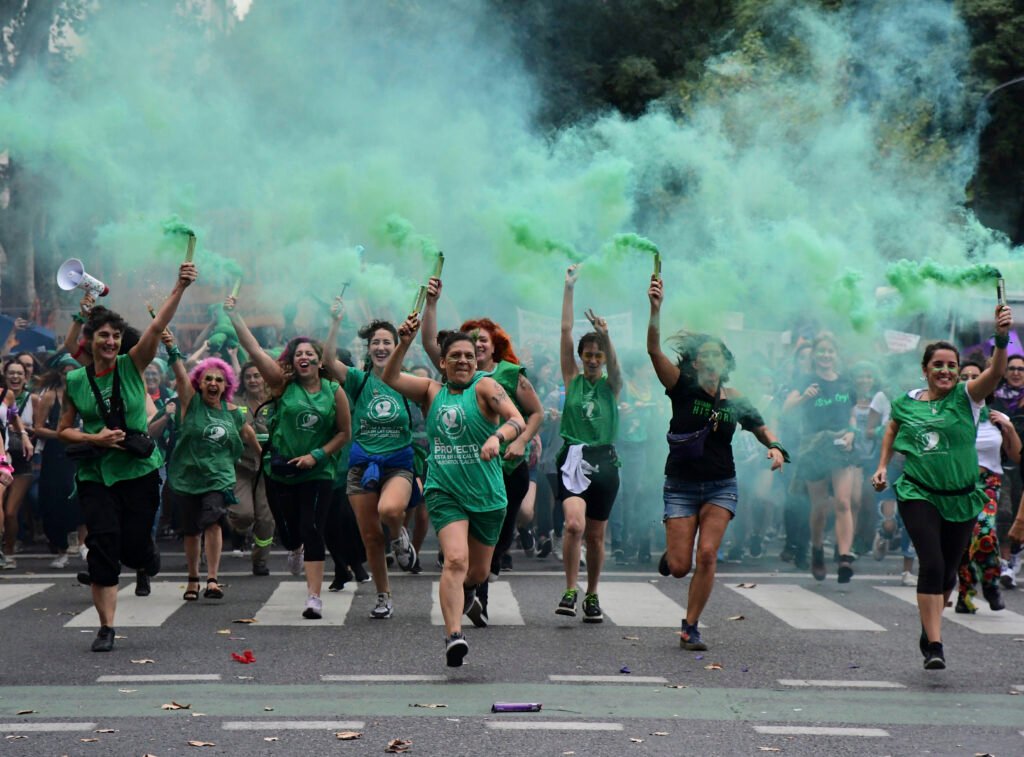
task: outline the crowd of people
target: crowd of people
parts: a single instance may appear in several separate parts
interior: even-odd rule
[[[878,362],[855,361],[827,331],[795,339],[784,366],[747,366],[759,394],[747,397],[729,385],[738,362],[722,338],[674,328],[667,340],[659,322],[666,284],[656,275],[650,281],[646,354],[618,354],[606,319],[586,309],[592,330],[574,341],[576,265],[566,271],[558,353],[532,343],[517,353],[507,330],[485,315],[439,329],[440,277],[431,277],[422,308],[399,325],[382,319],[348,325],[343,301],[336,300],[325,339],[247,327],[244,301],[232,296],[212,308],[211,326],[183,354],[172,326],[176,310],[199,271],[184,263],[166,300],[139,330],[86,293],[61,348],[50,353],[16,352],[16,331],[4,348],[0,421],[0,496],[3,506],[2,567],[15,569],[19,543],[31,541],[39,523],[57,570],[84,559],[78,580],[90,587],[101,625],[91,648],[108,652],[114,647],[117,589],[123,565],[135,573],[135,594],[145,597],[161,567],[157,536],[181,537],[189,569],[182,602],[225,600],[218,574],[225,550],[249,549],[253,576],[269,576],[268,557],[274,540],[288,552],[287,569],[306,580],[305,619],[320,620],[328,552],[335,568],[329,591],[372,579],[377,596],[368,618],[384,621],[397,611],[388,570],[422,572],[421,549],[430,528],[438,536],[445,662],[459,667],[469,650],[461,619],[487,627],[490,583],[516,559],[561,559],[566,585],[552,613],[601,623],[600,580],[605,561],[656,565],[662,576],[691,576],[679,644],[690,651],[708,649],[699,627],[720,560],[758,559],[773,536],[784,543],[780,558],[819,581],[850,582],[862,560],[901,551],[903,584],[916,587],[921,618],[920,648],[927,670],[946,667],[940,619],[956,588],[955,613],[976,613],[978,591],[993,612],[1004,608],[1003,591],[1016,588],[1017,551],[1023,538],[1020,435],[1024,434],[1024,354],[1008,354],[1011,309],[997,306],[991,349],[962,358],[955,345],[940,341],[925,347],[918,389],[884,380]]]

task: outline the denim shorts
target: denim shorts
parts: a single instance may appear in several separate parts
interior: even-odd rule
[[[701,505],[712,504],[727,510],[731,516],[735,516],[738,497],[737,479],[735,477],[723,480],[711,481],[690,481],[666,476],[663,490],[664,508],[663,520],[694,516],[698,515]]]

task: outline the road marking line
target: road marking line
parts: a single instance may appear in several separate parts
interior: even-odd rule
[[[806,735],[839,736],[882,737],[890,737],[889,733],[883,729],[871,728],[833,727],[811,726],[760,726],[754,725],[754,730],[759,733],[773,735]]]
[[[623,731],[622,723],[612,723],[577,721],[487,721],[486,726],[491,729],[500,730],[557,730],[580,731]]]
[[[667,682],[667,678],[656,676],[636,676],[628,674],[622,674],[620,675],[549,675],[548,679],[552,682],[617,683],[638,684],[657,683],[663,684]]]
[[[132,582],[118,592],[115,627],[159,627],[174,613],[185,604],[181,597],[183,589],[177,582],[160,581],[151,583],[151,595],[147,597],[138,597],[134,595],[135,582]],[[64,627],[99,627],[100,623],[97,612],[93,607],[89,607],[70,620]]]
[[[524,626],[525,622],[520,612],[519,605],[508,582],[495,582],[489,584],[488,625],[513,626]],[[431,585],[432,604],[431,609],[431,624],[435,626],[443,626],[444,622],[439,599],[439,582],[435,581]]]
[[[254,616],[257,621],[257,626],[340,626],[344,624],[355,594],[348,592],[326,592],[321,595],[323,606],[323,617],[319,620],[310,620],[302,617],[303,608],[308,595],[305,581],[281,581],[269,598]]]
[[[338,675],[328,674],[320,676],[321,681],[326,682],[436,682],[442,682],[448,679],[442,675],[421,675],[411,674],[389,675],[362,675],[358,674],[350,675]]]
[[[226,721],[222,723],[222,729],[230,731],[265,730],[329,730],[344,729],[357,730],[365,727],[365,722],[361,721],[302,721],[280,720],[254,720],[250,721]]]
[[[832,680],[798,679],[777,679],[782,686],[805,687],[844,688],[907,688],[902,684],[897,682],[861,680]]]
[[[0,731],[7,732],[19,732],[78,731],[90,731],[95,729],[98,724],[87,722],[27,722],[23,723],[0,723]]]
[[[56,584],[50,583],[31,583],[29,584],[7,585],[0,586],[0,610],[4,609],[31,596],[54,586]]]
[[[648,582],[606,582],[600,586],[600,597],[603,612],[617,625],[631,627],[678,628],[681,619],[685,616],[686,609]]]
[[[1013,689],[1020,692],[1024,692],[1024,685],[1011,685]]]
[[[221,681],[221,674],[139,674],[137,675],[101,675],[96,679],[97,683],[158,682],[203,681]]]
[[[787,584],[760,584],[750,588],[741,588],[729,585],[731,589],[794,628],[810,630],[886,631],[884,627],[875,623],[867,618],[813,592],[798,586]]]
[[[1020,635],[1024,634],[1024,616],[1008,610],[994,612],[989,609],[986,602],[978,601],[976,614],[959,614],[952,612],[943,615],[944,620],[959,624],[981,634],[1007,634]],[[876,589],[913,605],[917,607],[916,592],[916,587],[895,587],[877,586]]]

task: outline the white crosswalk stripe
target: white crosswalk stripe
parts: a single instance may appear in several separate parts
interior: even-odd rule
[[[176,582],[160,582],[154,581],[151,585],[151,595],[147,597],[136,597],[134,593],[135,583],[129,584],[118,592],[116,619],[117,627],[159,627],[183,605],[181,585]],[[65,627],[96,627],[100,625],[98,614],[94,608],[89,607],[70,620]]]
[[[343,626],[350,609],[354,594],[350,592],[325,592],[321,597],[323,604],[323,617],[319,620],[312,620],[301,617],[307,597],[307,587],[304,581],[282,581],[254,617],[260,626]]]
[[[519,605],[508,581],[491,583],[488,588],[489,595],[488,602],[488,625],[519,626],[526,625],[520,612]],[[431,585],[432,601],[430,617],[432,626],[443,626],[444,622],[439,599],[439,582],[434,581]]]
[[[27,583],[23,584],[0,585],[0,610],[8,607],[27,598],[54,586],[54,583]]]
[[[1009,610],[1003,610],[994,612],[989,609],[984,601],[979,601],[975,603],[978,608],[977,614],[959,614],[952,612],[943,612],[943,620],[959,624],[979,633],[986,634],[1005,634],[1020,635],[1024,634],[1024,616]],[[888,587],[878,586],[878,590],[916,606],[916,588],[910,587]]]
[[[799,586],[784,584],[758,584],[751,588],[729,587],[731,589],[794,628],[812,630],[849,630],[882,631],[887,630],[867,618],[813,592]]]
[[[606,582],[600,585],[599,595],[603,614],[618,625],[659,628],[678,627],[687,610],[649,583],[631,582]]]

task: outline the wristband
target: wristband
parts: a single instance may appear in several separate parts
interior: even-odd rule
[[[499,441],[499,445],[503,445],[507,443],[502,435],[496,431],[491,436],[495,438]]]
[[[173,346],[167,349],[168,361],[168,366],[172,366],[176,362],[183,359],[183,356],[177,346]]]
[[[994,343],[995,347],[1001,349],[1006,349],[1009,343],[1009,335],[993,334]]]
[[[74,313],[72,316],[72,320],[77,323],[84,325],[88,320],[80,313]]]
[[[324,461],[326,457],[325,451],[321,448],[314,448],[309,454],[315,459],[318,464]]]
[[[790,462],[790,458],[789,454],[780,442],[776,441],[769,444],[768,447],[770,449],[776,449],[780,451],[783,457],[784,462],[788,463]]]

